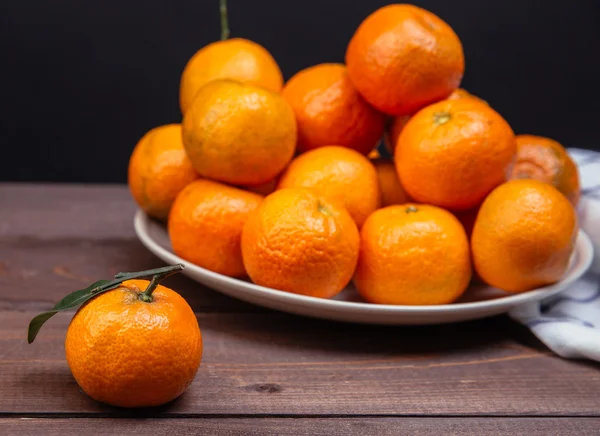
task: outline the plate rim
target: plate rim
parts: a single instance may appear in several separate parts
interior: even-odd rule
[[[327,299],[297,294],[266,287],[250,282],[216,273],[185,260],[163,247],[153,239],[148,231],[148,227],[152,219],[138,208],[134,217],[134,230],[141,243],[151,252],[165,262],[181,263],[186,267],[182,273],[188,276],[190,271],[195,271],[205,276],[212,281],[217,281],[237,287],[243,287],[250,291],[257,297],[263,297],[280,302],[288,301],[296,305],[324,309],[352,311],[356,313],[363,313],[387,315],[395,314],[400,315],[441,315],[450,312],[456,314],[464,312],[468,313],[474,310],[497,309],[505,306],[507,312],[513,307],[533,301],[538,301],[551,296],[563,290],[582,276],[590,268],[594,255],[593,245],[589,237],[583,230],[579,229],[576,242],[576,250],[590,254],[581,261],[582,265],[562,280],[556,283],[530,291],[487,300],[439,305],[395,305]],[[210,289],[225,294],[226,293],[209,285]],[[226,294],[234,298],[241,299],[237,297]]]

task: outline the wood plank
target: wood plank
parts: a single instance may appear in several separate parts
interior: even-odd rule
[[[165,265],[137,240],[133,228],[134,204],[126,186],[39,184],[22,184],[0,183],[0,273],[0,310],[46,310],[67,293],[80,288],[100,278],[110,278],[119,271],[137,271]],[[225,296],[180,275],[164,282],[184,296],[196,311],[262,312],[267,310]]]
[[[126,186],[122,185],[85,185],[0,183],[0,239],[8,238],[33,237],[37,239],[84,238],[90,240],[97,240],[134,237],[132,221],[136,209]]]
[[[597,435],[600,424],[600,418],[402,418],[300,418],[290,419],[278,418],[160,419],[137,420],[133,419],[120,419],[116,421],[109,421],[105,419],[80,419],[6,418],[0,420],[0,433],[13,436],[34,434],[55,435],[79,435],[83,434],[106,435],[122,434],[133,435],[163,435],[176,436],[180,435],[243,436],[251,435],[272,436],[337,436],[368,435],[388,436],[401,434],[437,436],[441,435],[452,436],[456,435],[491,436],[511,435],[546,436],[552,434],[564,436],[574,436]]]
[[[147,250],[139,241],[131,239],[117,239],[91,240],[76,238],[44,240],[30,238],[4,240],[0,239],[0,310],[47,310],[68,293],[86,286],[98,279],[111,279],[118,271],[138,271],[163,266],[163,262]],[[195,311],[262,312],[267,310],[226,296],[210,289],[179,274],[164,281],[165,285],[171,287],[185,297]]]
[[[511,324],[502,317],[481,322],[432,327],[395,327],[351,325],[314,320],[273,313],[259,314],[200,314],[199,319],[205,342],[205,356],[196,380],[180,399],[151,413],[162,415],[274,414],[281,415],[403,415],[600,416],[600,378],[599,365],[570,361],[553,356],[542,348],[520,344],[511,339]],[[63,340],[69,319],[69,314],[59,314],[46,325],[33,345],[25,344],[25,331],[32,312],[0,312],[0,412],[25,413],[113,413],[114,409],[96,403],[81,393],[70,374],[64,358]]]

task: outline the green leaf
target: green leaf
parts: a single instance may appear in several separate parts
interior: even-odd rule
[[[28,343],[32,344],[44,323],[57,313],[63,311],[75,308],[79,306],[95,296],[107,291],[118,287],[123,282],[120,280],[115,280],[111,281],[105,280],[99,280],[86,288],[79,290],[67,295],[54,306],[53,310],[39,314],[30,321],[28,332]]]
[[[120,272],[115,275],[115,279],[129,280],[158,275],[164,275],[163,278],[178,272],[184,269],[184,265],[180,264],[172,265],[154,269],[137,272]]]
[[[59,311],[53,310],[54,311],[45,312],[38,315],[32,319],[29,325],[28,332],[28,343],[30,344],[33,342],[42,326],[45,322],[57,313]]]
[[[94,294],[99,292],[103,286],[111,282],[112,281],[106,280],[98,280],[86,288],[79,290],[67,295],[56,304],[53,309],[58,310],[56,311],[64,310],[75,307],[81,304],[86,301],[90,294]]]
[[[113,280],[98,280],[87,287],[69,294],[62,299],[54,306],[52,310],[39,314],[31,320],[28,330],[28,343],[32,344],[44,323],[58,312],[76,308],[93,298],[102,293],[116,288],[122,284],[125,280],[137,279],[151,276],[157,282],[184,269],[184,265],[179,264],[168,266],[154,269],[131,273],[123,272],[118,273]],[[149,295],[153,289],[148,292]]]

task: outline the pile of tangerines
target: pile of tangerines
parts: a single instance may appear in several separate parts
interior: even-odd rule
[[[352,280],[363,299],[371,303],[423,305],[452,303],[464,293],[473,277],[508,292],[522,292],[558,281],[567,269],[578,231],[575,208],[579,195],[578,171],[563,147],[549,138],[527,135],[516,136],[507,122],[487,102],[459,88],[465,67],[462,43],[449,25],[432,13],[408,4],[393,4],[375,11],[361,23],[347,46],[345,64],[322,64],[303,69],[284,84],[280,68],[266,49],[246,39],[226,39],[201,48],[188,62],[181,77],[180,92],[182,123],[153,128],[139,141],[130,159],[129,184],[134,198],[147,215],[166,221],[174,252],[185,260],[226,276],[247,277],[261,286],[323,298],[332,298]]]

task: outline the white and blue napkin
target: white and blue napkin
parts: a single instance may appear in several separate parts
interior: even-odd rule
[[[590,359],[600,362],[600,153],[592,151],[572,148],[569,152],[578,165],[581,179],[582,195],[578,209],[579,221],[581,227],[588,235],[592,241],[595,253],[592,265],[588,272],[568,289],[554,296],[540,302],[528,303],[511,311],[510,316],[530,329],[534,335],[556,354],[566,358]]]

